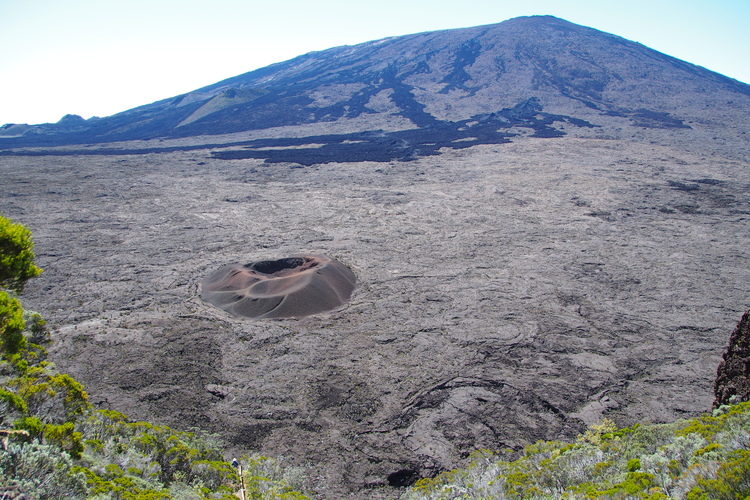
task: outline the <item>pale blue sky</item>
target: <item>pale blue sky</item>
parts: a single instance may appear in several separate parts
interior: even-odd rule
[[[516,16],[548,14],[633,40],[657,50],[750,84],[750,0],[461,0],[261,0],[127,0],[0,0],[0,124],[55,122],[68,112],[86,117],[108,115],[182,93],[307,52],[410,33],[497,23]]]

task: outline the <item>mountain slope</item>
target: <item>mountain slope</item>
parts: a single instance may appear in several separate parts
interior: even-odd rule
[[[25,130],[19,126],[5,126],[6,135],[23,135],[4,139],[5,147],[203,136],[335,122],[344,133],[378,130],[441,130],[471,127],[475,121],[491,121],[495,129],[518,134],[513,126],[522,125],[492,113],[515,108],[533,98],[537,105],[527,119],[542,111],[560,117],[548,122],[543,137],[565,135],[564,123],[591,128],[574,132],[593,137],[629,137],[634,131],[685,130],[709,126],[731,141],[740,133],[732,128],[747,122],[750,105],[750,86],[612,35],[546,15],[514,19],[493,25],[402,36],[311,53],[213,84],[198,90],[101,119],[75,120],[68,116],[55,125],[42,125]],[[508,134],[482,138],[481,142],[502,142]],[[452,131],[450,141],[462,138]],[[290,135],[289,129],[275,135]]]

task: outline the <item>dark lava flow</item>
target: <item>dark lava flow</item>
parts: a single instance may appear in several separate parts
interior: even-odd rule
[[[598,127],[586,121],[569,116],[544,113],[537,98],[533,97],[523,101],[514,107],[488,114],[476,115],[470,119],[456,122],[435,120],[421,128],[392,132],[374,131],[345,134],[334,134],[293,138],[274,138],[219,144],[133,149],[80,149],[60,151],[52,150],[10,150],[0,151],[0,155],[35,156],[58,155],[121,155],[224,148],[243,146],[243,150],[215,151],[211,153],[214,158],[225,160],[252,158],[264,159],[266,163],[290,162],[306,166],[323,163],[372,161],[383,162],[396,160],[405,161],[438,154],[441,148],[462,149],[481,144],[499,144],[511,142],[509,138],[518,135],[508,131],[513,127],[533,129],[533,137],[548,138],[565,136],[564,132],[555,128],[553,122],[564,122],[581,127]],[[299,147],[307,144],[323,145],[309,148]],[[267,149],[293,147],[295,149]]]

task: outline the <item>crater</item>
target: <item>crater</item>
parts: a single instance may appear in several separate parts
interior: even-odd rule
[[[202,284],[201,299],[234,315],[255,319],[303,317],[335,309],[347,303],[356,285],[356,277],[350,269],[340,262],[322,255],[304,255],[271,260],[266,260],[244,264],[235,264],[224,266],[206,278]]]

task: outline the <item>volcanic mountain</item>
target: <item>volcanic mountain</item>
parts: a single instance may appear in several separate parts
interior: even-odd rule
[[[33,230],[38,264],[45,272],[25,288],[24,305],[41,313],[54,330],[49,360],[84,383],[95,405],[181,428],[196,426],[218,433],[233,453],[256,451],[307,469],[310,489],[323,499],[396,498],[399,487],[466,463],[479,448],[519,450],[539,439],[571,439],[606,416],[622,427],[640,421],[665,422],[711,409],[715,374],[731,330],[750,305],[750,86],[612,35],[547,16],[514,19],[495,25],[403,36],[307,54],[185,94],[100,119],[67,116],[57,124],[4,126],[0,132],[0,212]],[[258,270],[258,263],[291,263],[282,272],[297,269],[301,256],[325,256],[349,268],[345,304],[301,318],[246,319],[202,301],[217,270]]]
[[[441,147],[469,147],[476,144],[505,142],[516,134],[531,134],[537,137],[558,137],[570,132],[578,136],[620,138],[655,130],[712,129],[710,133],[731,142],[744,132],[750,98],[750,86],[612,35],[546,15],[514,19],[494,25],[401,36],[311,53],[238,76],[191,92],[104,118],[83,119],[67,114],[59,123],[34,126],[8,124],[3,127],[4,147],[53,145],[210,136],[262,130],[266,140],[248,144],[245,151],[219,155],[223,157],[264,157],[273,161],[296,161],[307,164],[329,161],[407,159],[419,154],[432,154]],[[324,135],[315,141],[326,146],[315,151],[258,152],[254,147],[305,145],[299,136]],[[688,143],[694,143],[694,134],[676,134]],[[356,144],[341,136],[359,133]]]

